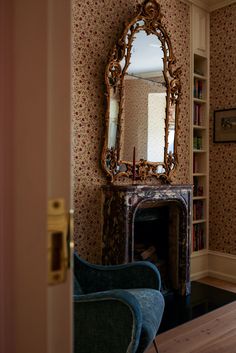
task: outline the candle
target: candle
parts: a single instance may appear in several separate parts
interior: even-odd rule
[[[132,178],[134,182],[136,178],[136,168],[135,163],[136,165],[135,156],[135,146],[133,149],[133,174]]]

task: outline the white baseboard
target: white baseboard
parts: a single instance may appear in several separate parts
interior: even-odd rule
[[[192,254],[191,259],[191,274],[190,276],[191,280],[196,280],[203,277],[208,276],[208,251],[205,250],[200,252]]]
[[[218,272],[214,271],[208,271],[208,276],[214,278],[226,281],[232,283],[236,283],[236,277],[234,276],[223,273]]]
[[[213,251],[209,251],[208,254],[209,273],[208,275],[213,277],[234,283],[236,283],[236,255],[232,255]]]
[[[227,281],[232,283],[236,283],[236,255],[232,255],[224,253],[212,251],[208,251],[197,256],[196,255],[191,257],[191,280],[196,280],[208,276]]]
[[[209,271],[207,269],[206,271],[196,272],[191,274],[191,281],[194,281],[204,277],[207,277],[209,275]]]

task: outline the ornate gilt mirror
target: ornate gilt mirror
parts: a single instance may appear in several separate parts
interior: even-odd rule
[[[145,0],[142,5],[138,5],[134,18],[127,24],[121,37],[115,46],[110,56],[106,69],[105,75],[107,106],[105,122],[105,135],[102,156],[102,165],[111,183],[120,176],[125,176],[137,180],[143,180],[153,176],[166,183],[170,182],[170,175],[177,163],[177,130],[179,110],[179,102],[181,86],[180,81],[180,68],[174,69],[173,66],[176,62],[173,52],[170,39],[161,21],[162,17],[159,4],[154,0]]]

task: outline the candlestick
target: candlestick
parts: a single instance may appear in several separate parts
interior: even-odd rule
[[[133,174],[132,177],[133,183],[135,181],[136,177],[136,162],[135,157],[136,159],[135,154],[135,146],[133,149],[133,166],[132,170]]]

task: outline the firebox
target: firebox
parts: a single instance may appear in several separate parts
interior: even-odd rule
[[[131,185],[127,186],[115,185],[107,185],[102,188],[103,192],[103,239],[102,260],[104,265],[125,263],[142,260],[150,261],[156,265],[160,271],[162,280],[162,290],[164,293],[173,290],[182,295],[189,295],[191,290],[190,285],[190,214],[192,195],[192,185],[159,185],[155,186],[141,185]]]
[[[139,204],[134,217],[134,233],[133,237],[134,241],[134,260],[144,260],[149,261],[156,265],[160,272],[162,280],[162,292],[164,293],[175,290],[178,290],[178,276],[179,238],[180,210],[178,201],[145,201]]]

